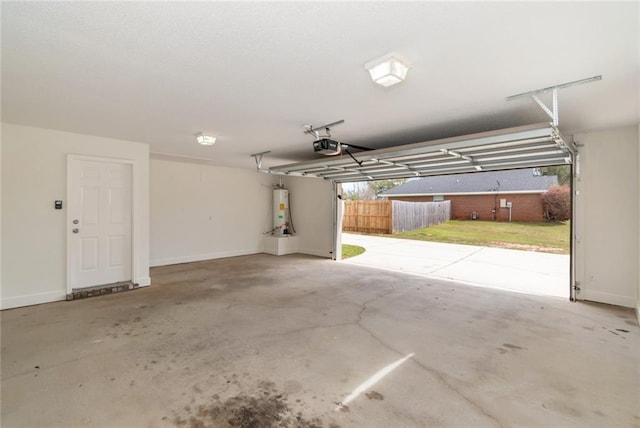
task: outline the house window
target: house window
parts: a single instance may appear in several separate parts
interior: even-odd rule
[[[444,201],[444,196],[442,195],[434,195],[433,198],[433,202],[440,202]]]

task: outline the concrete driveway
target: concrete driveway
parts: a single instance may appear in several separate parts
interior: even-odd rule
[[[343,263],[366,266],[442,279],[447,279],[473,285],[525,293],[565,298],[569,298],[570,276],[570,256],[536,252],[465,245],[441,243],[343,233],[341,243],[365,247],[366,253],[343,261]]]

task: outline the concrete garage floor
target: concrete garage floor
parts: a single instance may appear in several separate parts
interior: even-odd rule
[[[136,427],[185,426],[302,427],[547,426],[640,427],[640,332],[631,310],[603,305],[581,303],[480,288],[400,273],[349,265],[312,257],[256,255],[155,268],[152,272],[153,287],[103,297],[2,311],[2,427]]]

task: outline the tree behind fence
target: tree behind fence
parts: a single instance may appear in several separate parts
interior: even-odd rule
[[[414,230],[449,221],[451,213],[450,201],[438,202],[408,202],[383,200],[385,201],[345,201],[343,225],[343,232],[354,232],[388,234],[395,232]]]

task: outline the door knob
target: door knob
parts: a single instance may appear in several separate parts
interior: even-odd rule
[[[78,219],[74,219],[73,222],[73,224],[78,224],[79,222],[79,220]]]
[[[72,232],[77,234],[78,232],[79,234],[79,230],[78,228],[74,228],[72,231]]]

